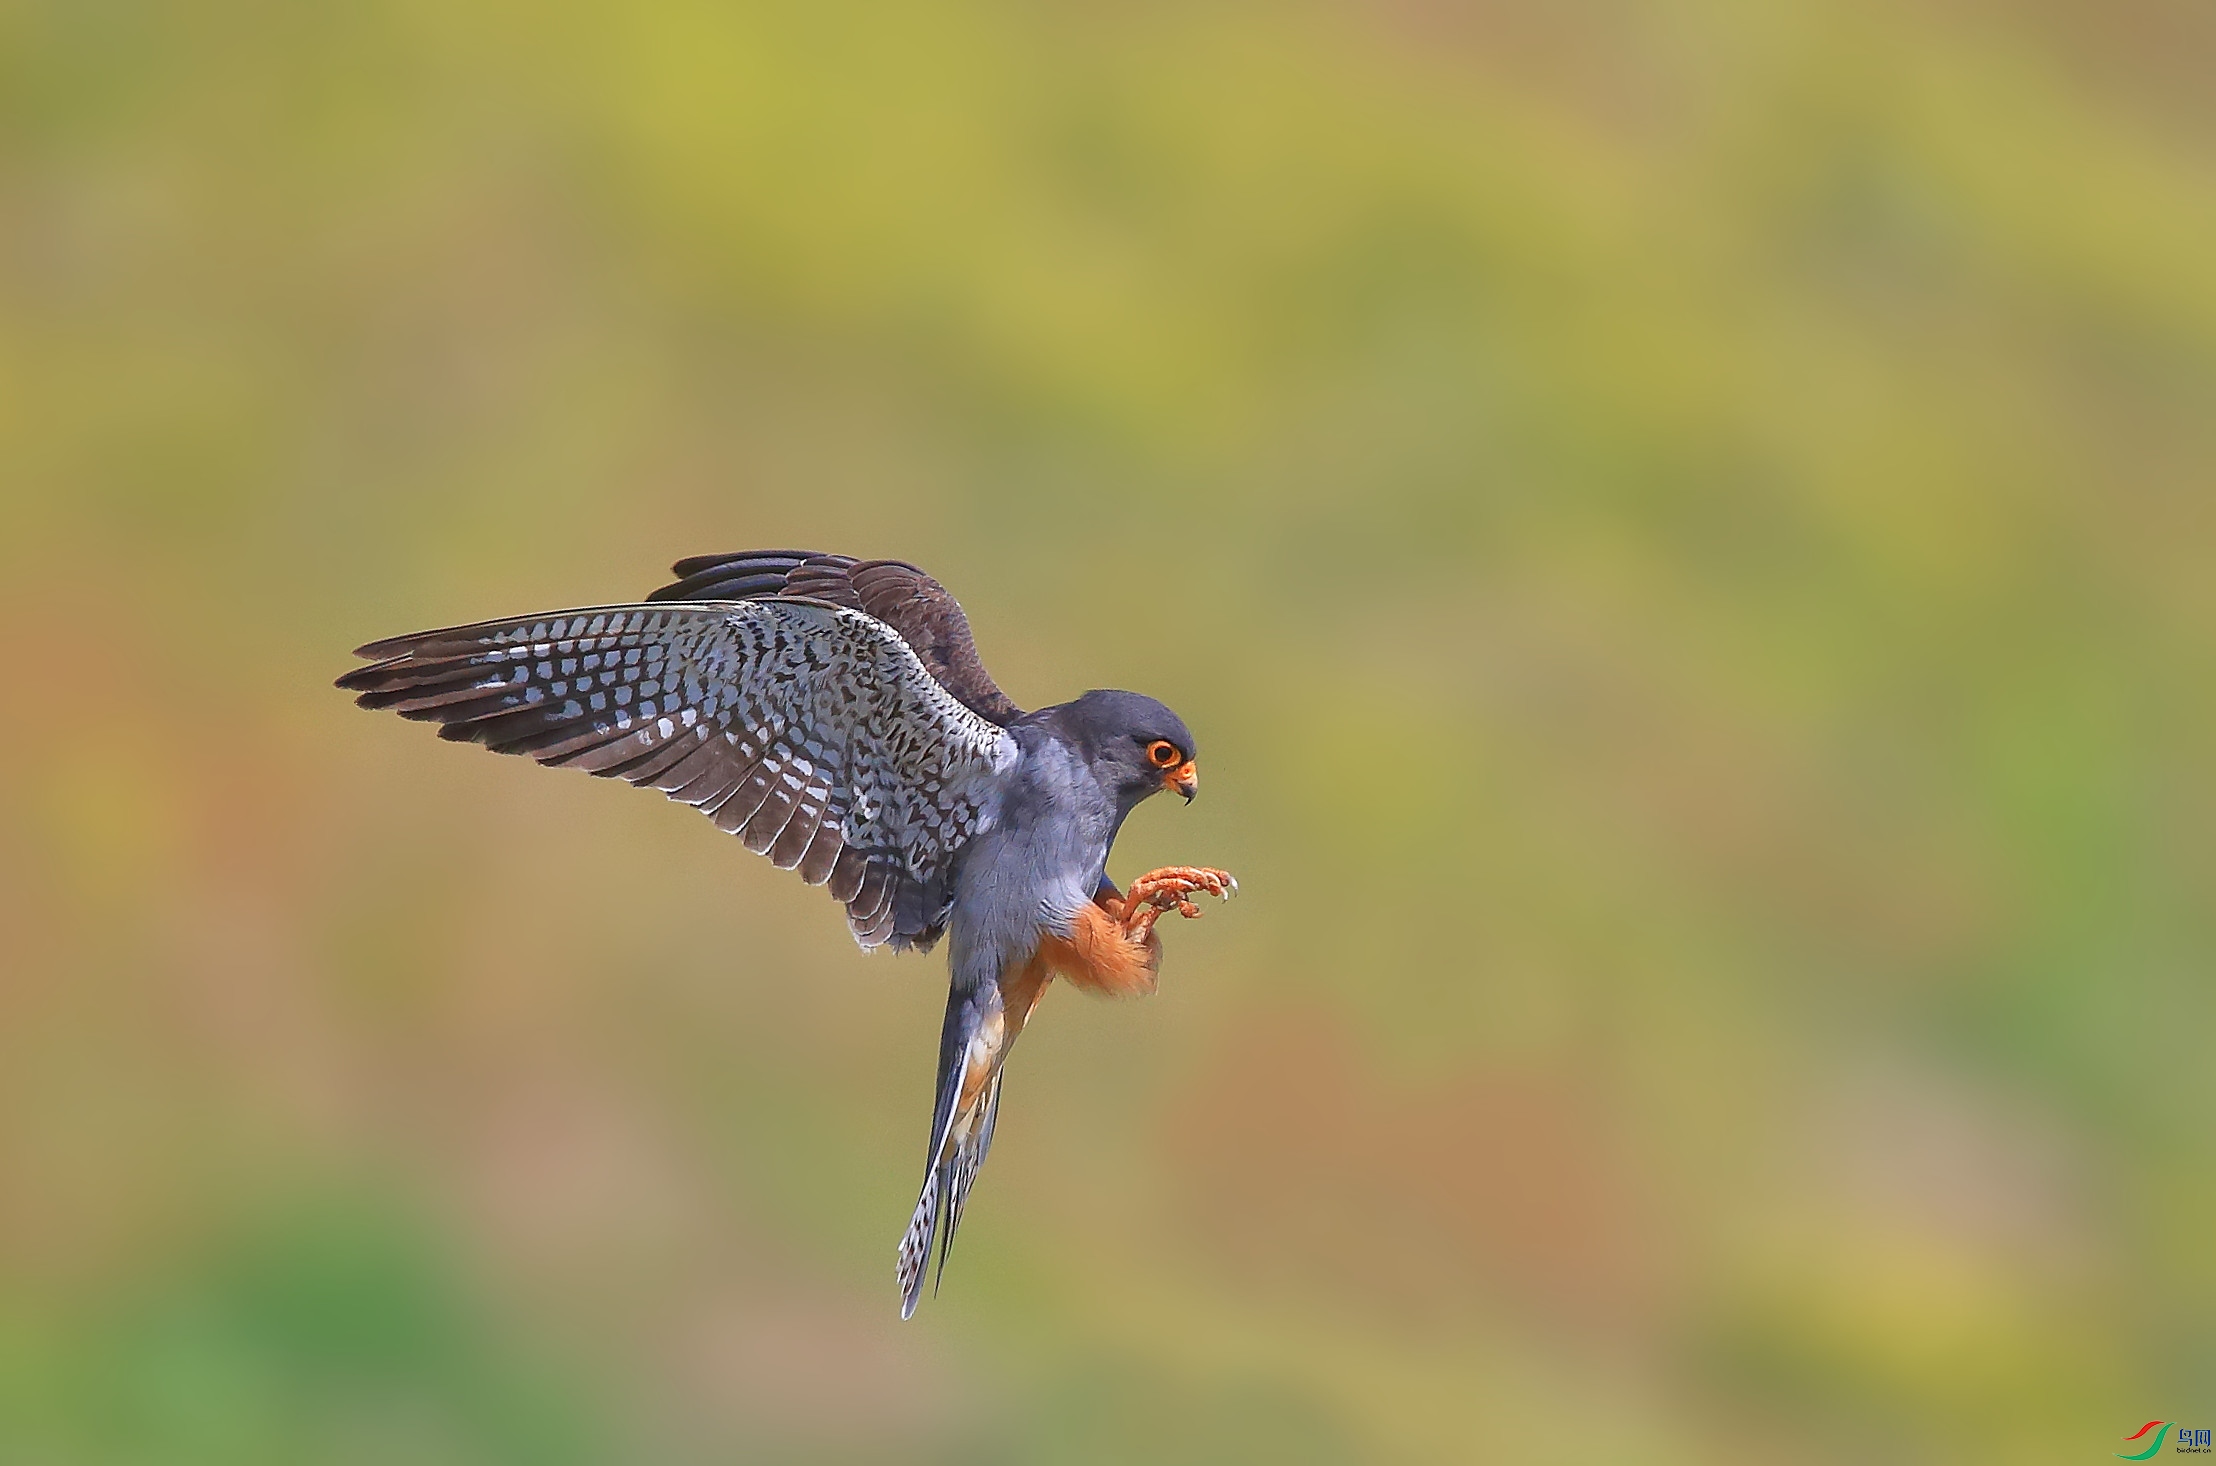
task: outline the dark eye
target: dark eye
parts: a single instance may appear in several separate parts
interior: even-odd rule
[[[1147,757],[1154,766],[1162,768],[1170,768],[1182,762],[1180,753],[1176,746],[1165,740],[1154,740],[1147,748]]]

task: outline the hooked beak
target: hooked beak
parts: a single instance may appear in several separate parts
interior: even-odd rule
[[[1197,791],[1198,780],[1195,762],[1188,760],[1176,768],[1166,772],[1163,777],[1163,786],[1179,793],[1189,805]]]

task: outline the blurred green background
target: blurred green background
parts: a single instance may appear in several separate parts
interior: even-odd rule
[[[12,1463],[1377,1462],[1902,1463],[2100,1461],[2143,1419],[2216,1420],[2216,697],[2216,14],[2201,0],[1476,0],[1084,6],[15,0],[0,6],[0,1365],[0,1458]],[[1122,1006],[1055,991],[1015,1057],[1002,1129],[942,1297],[900,1325],[891,1253],[916,1187],[944,965],[856,953],[832,904],[658,799],[441,744],[330,689],[356,642],[423,626],[643,594],[677,555],[786,544],[920,561],[963,598],[999,680],[1028,707],[1106,684],[1159,694],[1198,730],[1205,797],[1136,816],[1113,869],[1196,860],[1236,869],[1246,896],[1170,933],[1163,993]]]

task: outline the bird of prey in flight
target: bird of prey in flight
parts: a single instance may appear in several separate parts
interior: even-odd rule
[[[796,551],[756,551],[685,559],[645,602],[537,614],[394,637],[358,649],[371,662],[338,680],[364,706],[441,724],[440,736],[662,790],[841,902],[860,946],[927,949],[949,934],[950,991],[943,1023],[924,1185],[896,1256],[903,1318],[913,1315],[935,1245],[940,1275],[995,1125],[1005,1059],[1053,976],[1107,995],[1152,992],[1162,952],[1154,924],[1167,912],[1198,916],[1191,895],[1234,893],[1229,874],[1200,866],[1155,869],[1120,892],[1105,873],[1111,845],[1132,808],[1165,788],[1191,800],[1198,785],[1193,736],[1162,702],[1131,692],[1098,690],[1031,713],[1014,706],[983,668],[960,605],[915,565]]]

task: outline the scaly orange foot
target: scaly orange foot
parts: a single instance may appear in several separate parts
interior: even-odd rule
[[[1201,891],[1227,900],[1238,891],[1237,881],[1229,873],[1211,868],[1182,866],[1158,868],[1134,880],[1125,896],[1122,917],[1125,933],[1134,939],[1145,940],[1160,917],[1173,909],[1188,919],[1201,916],[1200,908],[1187,898]]]

